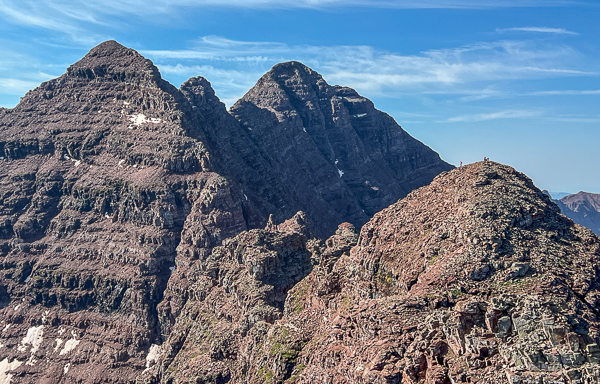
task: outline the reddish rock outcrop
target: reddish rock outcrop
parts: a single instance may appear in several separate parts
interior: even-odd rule
[[[482,162],[459,168],[439,176],[429,185],[413,192],[406,198],[379,213],[362,228],[357,247],[337,261],[330,275],[314,272],[289,292],[286,315],[280,326],[301,329],[291,340],[305,340],[306,344],[297,353],[294,382],[417,383],[596,383],[600,378],[599,320],[599,282],[600,241],[594,234],[561,215],[556,205],[525,176],[506,166],[491,162]],[[299,324],[307,324],[313,318],[307,332]],[[277,381],[291,380],[277,375]],[[294,313],[297,305],[303,310]]]
[[[195,317],[183,343],[190,355],[180,352],[175,359],[163,357],[147,382],[186,382],[190,376],[203,383],[235,382],[262,383],[511,383],[597,383],[600,378],[599,316],[600,278],[600,240],[594,234],[563,216],[550,198],[535,187],[529,178],[509,167],[488,161],[465,166],[441,175],[428,186],[419,189],[377,215],[363,227],[359,237],[345,224],[324,244],[310,245],[314,267],[309,275],[288,291],[283,311],[252,324],[245,333],[236,331],[234,341],[224,344],[238,346],[232,354],[214,354],[208,346],[210,340],[192,327],[211,331],[229,317],[235,325],[244,302],[238,299],[226,307],[218,306],[207,315]],[[239,259],[232,264],[244,267],[231,287],[253,282],[252,292],[262,292],[250,266]],[[193,308],[206,308],[205,299]]]
[[[344,185],[331,185],[324,172],[308,187],[289,175],[297,171],[296,167],[283,167],[264,153],[264,146],[224,108],[205,78],[190,79],[179,90],[162,79],[156,66],[136,52],[112,41],[99,45],[62,75],[29,92],[15,109],[0,109],[0,381],[8,378],[11,383],[131,383],[144,372],[151,374],[157,361],[179,361],[190,342],[181,333],[196,334],[202,323],[189,324],[188,309],[198,303],[197,313],[225,313],[230,326],[210,348],[209,358],[224,370],[207,369],[207,378],[235,371],[236,365],[221,362],[231,357],[237,335],[234,330],[281,318],[288,290],[310,272],[314,261],[312,231],[319,235],[333,233],[338,223],[328,219],[329,211],[312,209],[279,226],[274,225],[292,217],[307,204],[300,194],[309,194],[323,206],[335,194],[339,206],[357,204]],[[240,287],[233,285],[249,264],[253,268]],[[234,248],[242,266],[235,264],[227,252]],[[281,142],[269,142],[277,150],[287,138],[281,134]],[[342,212],[338,218],[357,219],[351,214]],[[437,158],[432,160],[443,168],[449,166]],[[414,176],[407,174],[407,192]],[[213,303],[205,309],[207,296]],[[434,178],[434,165],[428,177]],[[314,223],[310,231],[305,222]]]

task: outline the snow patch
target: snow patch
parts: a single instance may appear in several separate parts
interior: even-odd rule
[[[3,328],[2,332],[4,332],[8,330],[12,324],[8,323],[10,324],[8,324]]]
[[[24,283],[28,283],[30,281],[31,275],[32,274],[29,274],[24,281]]]
[[[75,163],[75,167],[78,167],[81,163],[81,161],[80,160],[76,160]]]
[[[148,118],[143,114],[139,114],[129,115],[129,121],[133,123],[133,125],[138,126],[139,126],[145,123],[151,123],[155,124],[163,122],[161,121],[163,120],[156,118]],[[132,128],[131,125],[130,128]]]
[[[245,193],[244,195],[246,202],[248,199],[247,195]]]
[[[71,365],[71,363],[67,363],[64,367],[63,370],[64,374],[68,374],[66,373],[68,372]]]
[[[54,352],[58,352],[59,349],[63,342],[63,340],[59,338],[57,338],[56,341],[56,345],[54,349]]]
[[[173,267],[169,267],[170,272],[173,273],[175,269],[175,266],[171,266]]]
[[[125,161],[125,159],[123,159],[119,161],[118,164],[119,167],[123,168],[123,165],[122,165]]]
[[[158,362],[161,351],[162,353],[161,346],[154,344],[152,344],[149,350],[148,354],[146,358],[146,369],[150,368],[150,366],[155,364]]]
[[[76,348],[80,342],[80,340],[72,339],[70,339],[66,341],[62,350],[60,351],[59,355],[64,355],[68,353]]]
[[[357,114],[351,116],[357,118],[368,116],[367,115],[367,113],[360,113],[362,114]]]
[[[307,132],[306,128],[304,127],[303,126],[303,131],[306,132]]]
[[[0,156],[0,160],[4,160],[4,157],[2,156]]]
[[[18,352],[25,352],[30,344],[31,346],[31,354],[33,355],[39,348],[43,340],[43,331],[44,325],[39,325],[41,326],[29,328],[27,334],[23,339],[20,346],[18,348]]]
[[[11,380],[13,375],[12,374],[8,374],[5,372],[13,370],[17,368],[23,364],[23,362],[16,360],[16,359],[11,362],[8,361],[8,358],[3,359],[5,360],[0,361],[0,384],[9,384]]]
[[[344,174],[344,172],[338,168],[337,167],[337,166],[339,162],[339,161],[337,158],[335,161],[336,168],[338,172],[340,179]]]

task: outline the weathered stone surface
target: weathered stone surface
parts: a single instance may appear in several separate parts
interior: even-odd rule
[[[330,228],[325,234],[330,235],[340,222],[347,221],[360,228],[372,215],[403,197],[412,190],[429,183],[436,175],[453,167],[442,161],[436,153],[409,135],[388,115],[376,109],[371,101],[361,96],[351,88],[330,85],[316,72],[298,62],[288,62],[277,65],[260,79],[254,87],[231,108],[231,112],[241,123],[273,167],[273,174],[289,183],[296,209],[305,211],[316,228]]]
[[[15,109],[0,109],[0,339],[0,374],[12,375],[11,383],[126,383],[165,364],[166,358],[178,363],[190,342],[182,332],[199,335],[199,328],[214,332],[214,338],[199,344],[210,352],[202,357],[218,368],[203,366],[207,377],[219,382],[242,372],[227,361],[239,355],[237,347],[249,342],[237,330],[259,335],[283,315],[287,292],[321,260],[329,269],[354,240],[345,234],[352,226],[348,223],[327,247],[312,236],[333,233],[339,222],[357,218],[351,210],[336,213],[335,219],[329,219],[331,208],[317,210],[336,196],[338,206],[358,206],[345,184],[329,183],[329,173],[317,173],[310,186],[292,176],[298,168],[280,164],[264,151],[266,146],[224,108],[205,78],[192,78],[177,89],[162,79],[156,66],[134,51],[112,41],[99,45],[61,76],[28,93]],[[434,153],[429,173],[393,176],[407,189],[434,176],[435,164],[448,168]],[[205,313],[223,320],[223,329],[209,328],[189,318],[190,313]],[[278,151],[288,137],[276,134],[269,142]],[[306,212],[283,224],[275,225],[293,216],[306,205]],[[311,156],[309,149],[297,162],[301,163]],[[357,223],[362,224],[369,216],[361,214]],[[407,146],[405,156],[414,156]]]
[[[357,236],[341,227],[337,234],[323,244],[307,245],[314,267],[308,275],[287,292],[283,312],[259,322],[223,345],[237,345],[237,354],[213,353],[194,325],[214,330],[214,313],[220,313],[219,318],[245,319],[239,313],[245,302],[239,299],[226,307],[216,307],[203,319],[190,322],[183,342],[170,339],[165,345],[186,345],[175,358],[165,357],[143,379],[147,382],[185,382],[193,376],[203,383],[234,382],[265,383],[469,383],[595,383],[600,376],[598,303],[600,240],[588,230],[575,224],[560,213],[556,205],[525,176],[506,166],[491,161],[466,166],[438,176],[430,185],[414,191],[404,199],[379,213],[362,228],[357,245],[352,247]],[[237,277],[240,284],[253,281],[251,292],[261,292],[261,282],[248,266]],[[483,270],[488,266],[485,278],[473,279],[473,272]],[[326,255],[335,255],[333,264]]]

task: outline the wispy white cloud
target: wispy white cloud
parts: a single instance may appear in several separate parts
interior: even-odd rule
[[[171,19],[171,23],[190,9],[215,8],[264,9],[299,9],[297,8],[324,10],[347,8],[433,9],[480,9],[522,7],[548,7],[580,4],[574,0],[364,0],[184,0],[171,0],[167,2],[159,0],[0,0],[0,16],[8,23],[40,28],[67,33],[74,41],[84,43],[97,41],[98,37],[90,34],[90,25],[126,26],[131,18],[150,21],[158,15],[163,19]]]
[[[0,89],[2,89],[2,93],[8,95],[16,95],[20,96],[33,89],[39,86],[40,82],[38,81],[25,80],[12,78],[0,78]]]
[[[29,55],[22,53],[0,48],[0,94],[18,96],[22,96],[28,91],[38,86],[41,82],[49,80],[56,76],[45,72],[46,69],[42,70],[39,61]]]
[[[490,120],[505,119],[513,119],[536,118],[542,116],[544,112],[533,110],[506,110],[502,111],[489,113],[463,115],[450,118],[439,122],[453,123],[454,122],[478,122]]]
[[[546,33],[557,34],[576,35],[580,35],[576,32],[570,31],[563,28],[536,27],[516,27],[512,28],[496,29],[496,32],[502,33],[505,32],[525,32]]]
[[[538,91],[526,93],[525,95],[530,96],[553,96],[555,95],[559,96],[566,95],[600,95],[600,90],[548,90],[546,91]]]
[[[396,96],[409,93],[420,94],[452,94],[461,96],[460,101],[474,101],[492,97],[502,97],[506,92],[496,88],[494,84],[508,80],[522,80],[556,78],[571,76],[596,76],[597,73],[572,65],[580,55],[577,51],[565,45],[541,45],[528,41],[503,41],[480,43],[448,49],[424,51],[417,55],[403,55],[399,53],[379,50],[369,46],[327,46],[293,45],[277,42],[237,41],[215,36],[208,36],[196,39],[187,50],[146,50],[140,52],[154,60],[166,75],[203,75],[213,82],[219,94],[228,99],[242,96],[241,92],[256,81],[258,77],[276,63],[292,60],[300,61],[321,73],[329,83],[350,86],[371,97],[377,95]]]

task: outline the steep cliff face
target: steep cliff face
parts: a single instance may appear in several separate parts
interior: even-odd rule
[[[586,192],[579,192],[579,193],[566,196],[555,202],[560,207],[561,212],[577,223],[591,229],[595,234],[600,235],[600,195]]]
[[[334,219],[363,222],[367,219],[351,190],[335,171],[333,184],[328,173],[315,172],[310,190],[301,188],[302,180],[293,176],[297,169],[293,160],[285,167],[265,150],[267,141],[278,151],[287,138],[286,134],[276,140],[263,133],[264,143],[230,114],[204,78],[193,78],[177,89],[162,79],[156,67],[136,52],[113,42],[106,42],[95,48],[64,75],[30,91],[14,109],[0,111],[0,381],[52,383],[122,383],[134,381],[145,370],[150,379],[166,361],[180,362],[192,341],[184,336],[205,329],[220,337],[218,342],[205,335],[199,354],[210,345],[209,359],[231,358],[231,347],[246,345],[246,333],[257,331],[256,325],[281,319],[288,291],[320,260],[315,250],[328,248],[312,237],[334,232],[338,222],[328,218],[332,209],[316,209],[336,200],[334,207],[346,207]],[[214,315],[220,321],[207,329],[197,320],[190,320],[193,313]],[[396,179],[419,184],[429,176],[397,174]],[[220,381],[237,371],[237,364],[224,363]],[[311,149],[296,151],[299,162],[306,162]],[[306,205],[306,211],[277,226]],[[318,203],[312,204],[305,194],[311,194]],[[242,286],[233,284],[245,275]]]
[[[338,233],[323,243],[306,243],[311,255],[313,270],[287,293],[283,310],[275,316],[252,317],[258,322],[248,321],[251,305],[231,287],[254,285],[244,292],[262,292],[263,274],[253,274],[256,257],[237,256],[231,247],[224,270],[229,272],[234,265],[242,273],[219,275],[205,268],[207,278],[226,299],[212,301],[199,294],[190,327],[183,318],[178,325],[188,330],[184,343],[170,339],[165,345],[185,345],[174,359],[167,352],[144,378],[147,382],[187,382],[187,377],[197,377],[201,383],[238,382],[261,383],[473,383],[597,383],[600,378],[600,301],[600,278],[597,266],[600,261],[600,239],[559,213],[558,207],[523,174],[492,161],[469,165],[438,176],[429,186],[421,188],[374,216],[357,235],[349,224],[340,226]],[[228,342],[216,337],[228,334]],[[231,331],[214,333],[215,328]]]
[[[46,83],[26,95],[16,108],[5,112],[1,118],[0,145],[3,156],[0,172],[0,252],[2,258],[2,308],[0,314],[3,329],[0,353],[5,361],[15,367],[12,382],[128,382],[144,369],[150,344],[162,340],[157,308],[175,264],[177,246],[183,243],[214,244],[266,219],[257,215],[236,184],[212,171],[210,156],[203,142],[188,134],[192,121],[185,111],[190,108],[187,100],[179,91],[161,79],[157,69],[137,53],[114,42],[108,42],[97,47],[59,78]],[[193,236],[189,234],[189,227],[195,227]]]
[[[410,136],[388,115],[375,109],[372,102],[350,88],[330,85],[316,72],[298,62],[289,62],[277,65],[260,79],[255,86],[231,108],[231,113],[240,121],[254,141],[273,166],[275,174],[290,185],[297,209],[305,210],[316,226],[334,229],[341,221],[348,221],[357,226],[364,224],[372,215],[406,195],[409,191],[429,183],[438,173],[452,169],[450,165],[442,161],[436,153]],[[323,215],[313,214],[321,211]]]

